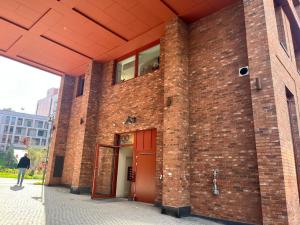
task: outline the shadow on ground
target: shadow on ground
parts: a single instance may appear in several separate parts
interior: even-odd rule
[[[15,191],[19,191],[25,188],[23,187],[25,186],[13,185],[15,186],[11,186],[10,189],[10,190]]]

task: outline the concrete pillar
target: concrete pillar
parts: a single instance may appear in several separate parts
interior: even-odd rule
[[[79,194],[81,193],[90,192],[92,181],[94,155],[96,143],[96,133],[98,121],[98,94],[100,90],[100,81],[102,70],[102,64],[98,62],[94,61],[90,63],[87,69],[85,76],[84,92],[82,97],[81,110],[82,115],[81,119],[83,128],[80,137],[78,137],[77,144],[79,145],[77,153],[75,157],[73,175],[72,179],[71,192]]]
[[[163,185],[162,208],[162,213],[173,215],[177,217],[188,215],[190,212],[190,158],[188,134],[189,124],[189,107],[188,84],[188,33],[186,24],[178,18],[175,18],[166,25],[165,40],[164,90],[164,96],[165,102],[163,128]]]
[[[48,156],[48,165],[45,184],[50,185],[56,185],[60,184],[61,180],[61,176],[53,176],[55,164],[57,156],[65,157],[64,156],[66,149],[67,137],[69,122],[69,120],[71,109],[74,91],[75,85],[75,78],[70,76],[64,75],[61,79],[60,91],[59,92],[57,111],[56,117],[53,126],[52,136],[51,139],[50,148]]]

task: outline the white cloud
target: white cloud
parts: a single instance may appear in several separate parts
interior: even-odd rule
[[[60,77],[56,75],[17,62],[0,56],[0,109],[5,108],[11,108],[16,111],[21,111],[21,108],[25,108],[23,112],[35,114],[37,101],[40,99],[45,97],[48,89],[54,87],[59,88],[60,82]]]

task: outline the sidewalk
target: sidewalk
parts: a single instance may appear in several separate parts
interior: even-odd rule
[[[91,225],[182,225],[219,225],[219,223],[212,222],[197,218],[191,217],[179,219],[160,214],[160,209],[148,204],[137,202],[131,202],[121,199],[99,200],[91,200],[89,195],[78,195],[70,194],[68,188],[48,187],[42,188],[42,185],[33,185],[34,181],[30,180],[24,180],[24,188],[18,188],[12,187],[16,184],[16,179],[0,178],[0,225]]]

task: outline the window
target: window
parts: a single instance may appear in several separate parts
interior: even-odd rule
[[[37,136],[42,137],[46,137],[47,135],[47,131],[42,130],[38,130],[38,132]]]
[[[6,143],[6,140],[7,136],[5,135],[3,135],[1,141],[2,143]]]
[[[35,128],[43,128],[43,121],[35,121]]]
[[[5,119],[5,124],[9,124],[10,120],[10,116],[6,116]]]
[[[82,76],[78,78],[77,89],[76,97],[81,96],[83,95],[84,89],[84,84],[85,80],[84,76]],[[56,109],[56,106],[55,107]]]
[[[11,125],[15,125],[16,119],[16,117],[12,117],[11,120]]]
[[[156,46],[139,53],[139,69],[138,74],[139,76],[144,74],[152,72],[159,68],[159,63],[160,49],[160,45],[156,45]]]
[[[14,136],[14,141],[13,142],[14,144],[18,144],[20,140],[20,137],[18,136]]]
[[[28,129],[27,136],[31,136],[32,137],[36,136],[36,130],[34,129]]]
[[[46,139],[42,139],[41,141],[41,145],[44,146],[46,146]]]
[[[117,64],[117,68],[116,81],[118,83],[131,79],[135,77],[135,56],[132,56],[128,58],[118,62]]]
[[[32,138],[31,141],[31,145],[40,145],[40,139],[38,138]]]
[[[149,48],[138,51],[136,51],[130,56],[124,59],[120,60],[116,62],[116,66],[115,83],[118,83],[149,73],[159,69],[160,61],[160,46],[159,44]]]
[[[9,131],[10,134],[12,134],[14,129],[14,127],[12,126],[10,126]]]
[[[26,119],[25,122],[25,126],[30,127],[32,127],[33,121],[31,120]]]
[[[281,5],[276,2],[278,1],[274,1],[275,12],[277,27],[279,41],[281,45],[287,54],[289,55],[289,44],[288,40],[289,40],[288,36],[289,22],[287,17]]]
[[[4,126],[4,133],[8,133],[9,127],[10,126]]]
[[[11,144],[12,140],[12,135],[8,135],[7,143],[10,144]]]
[[[44,129],[48,129],[49,125],[49,123],[47,122],[45,122],[44,127]]]
[[[22,118],[18,118],[17,123],[17,125],[22,126],[23,124],[23,119]]]
[[[17,126],[15,133],[18,135],[25,135],[26,133],[26,128],[18,127]]]

